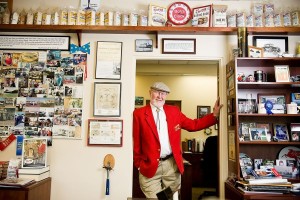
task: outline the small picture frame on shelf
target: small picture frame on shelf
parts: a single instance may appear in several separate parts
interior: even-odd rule
[[[276,65],[274,66],[275,72],[275,78],[276,82],[290,82],[290,76],[289,65]]]
[[[267,141],[267,129],[265,128],[249,128],[250,137],[251,141]]]
[[[272,110],[272,113],[277,114],[284,114],[286,109],[286,98],[285,94],[262,94],[260,93],[256,96],[258,96],[258,104],[264,104],[268,101],[272,102],[273,106]]]
[[[291,123],[290,126],[290,133],[291,131],[290,136],[291,134],[290,140],[293,142],[299,142],[300,140],[300,123]]]
[[[248,57],[256,58],[260,58],[263,57],[263,48],[252,46],[248,46]]]
[[[275,124],[273,125],[274,131],[274,138],[275,136],[277,140],[278,138],[278,141],[289,141],[289,134],[287,126],[287,124]]]

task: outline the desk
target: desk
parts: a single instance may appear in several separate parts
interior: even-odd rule
[[[183,153],[183,158],[188,161],[192,164],[192,186],[195,187],[207,186],[206,184],[205,186],[204,169],[203,153]]]
[[[3,200],[50,200],[51,186],[51,178],[48,178],[30,185],[26,187],[15,188],[1,187],[0,188],[0,199]]]
[[[181,191],[180,189],[181,200],[192,200],[192,165],[189,163],[184,163],[184,169],[185,169],[184,173],[181,178]],[[145,200],[145,196],[143,193],[140,188],[139,181],[139,173],[135,166],[133,166],[133,177],[132,196],[132,200],[143,200],[143,197]]]
[[[225,182],[225,198],[229,200],[270,200],[299,200],[300,198],[300,197],[292,194],[256,194],[258,193],[252,194],[244,194],[239,190],[232,185],[231,183]]]

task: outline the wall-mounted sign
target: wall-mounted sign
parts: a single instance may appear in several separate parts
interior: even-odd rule
[[[0,49],[5,50],[64,50],[69,51],[70,44],[70,36],[39,36],[7,35],[0,35]]]

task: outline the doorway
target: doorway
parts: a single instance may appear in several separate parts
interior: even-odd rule
[[[166,83],[171,88],[171,92],[168,96],[168,100],[178,100],[182,101],[182,112],[191,118],[196,118],[196,112],[197,105],[210,105],[212,110],[213,105],[218,94],[219,81],[219,60],[146,60],[136,60],[136,96],[143,98],[143,104],[138,106],[146,105],[147,100],[149,100],[149,86],[156,81],[161,81]],[[138,178],[135,173],[138,173],[134,167],[133,193],[133,197],[140,198],[144,196],[141,192],[136,190],[137,186],[139,190]],[[192,200],[197,199],[203,190],[202,183],[197,183],[197,181],[193,181],[193,196]],[[186,135],[191,133],[183,132],[182,135],[182,140],[186,137]],[[213,135],[218,135],[218,131],[213,127]],[[204,135],[203,140],[209,137],[202,132],[200,134]],[[199,135],[199,132],[190,137]],[[195,102],[197,103],[190,103]]]

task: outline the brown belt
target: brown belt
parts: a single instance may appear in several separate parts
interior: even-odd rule
[[[164,157],[159,159],[160,161],[164,161],[174,156],[172,155],[174,154],[169,154],[171,155],[168,155]]]

